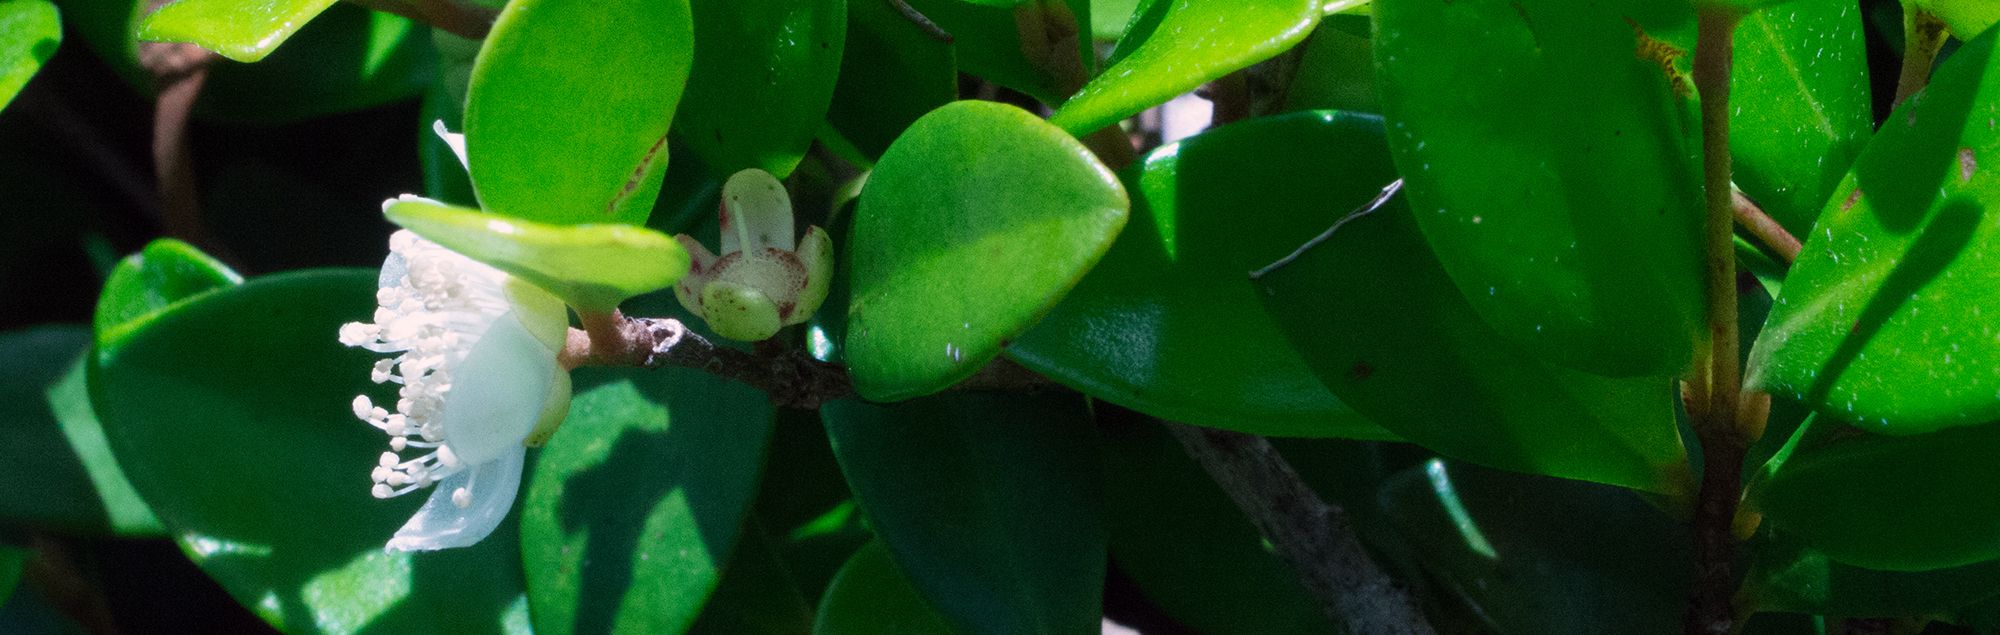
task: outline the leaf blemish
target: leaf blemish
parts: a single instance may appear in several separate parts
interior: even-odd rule
[[[1850,210],[1860,200],[1863,195],[1863,191],[1857,187],[1841,205],[1840,209],[1844,212]]]
[[[1960,148],[1957,155],[1960,168],[1960,176],[1962,182],[1969,182],[1977,168],[1974,152],[1971,148]]]
[[[606,211],[607,215],[616,215],[621,204],[633,194],[643,180],[653,164],[658,157],[667,140],[667,136],[663,134],[648,150],[618,193],[608,202]]]
[[[1371,365],[1364,361],[1358,361],[1351,367],[1351,375],[1355,381],[1363,381],[1371,377],[1374,371]]]
[[[1648,35],[1640,24],[1629,16],[1624,19],[1632,27],[1636,40],[1636,48],[1635,53],[1637,58],[1657,64],[1670,85],[1675,95],[1684,99],[1692,97],[1694,89],[1691,77],[1679,69],[1675,62],[1687,55],[1686,51],[1671,44]]]

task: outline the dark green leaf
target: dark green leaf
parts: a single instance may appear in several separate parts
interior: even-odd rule
[[[1629,492],[1597,485],[1496,472],[1458,463],[1435,460],[1392,478],[1382,495],[1391,517],[1412,541],[1426,566],[1489,623],[1490,632],[1513,634],[1679,633],[1681,613],[1692,589],[1692,540],[1682,525]]]
[[[890,2],[866,0],[849,4],[846,45],[827,118],[829,123],[869,158],[878,158],[902,131],[922,115],[957,98],[956,59],[952,43],[903,16]]]
[[[1688,365],[1693,345],[1704,337],[1700,238],[1703,221],[1697,124],[1682,56],[1692,42],[1693,15],[1688,3],[1624,0],[1580,4],[1566,0],[1468,0],[1441,6],[1432,0],[1383,0],[1375,3],[1378,84],[1394,152],[1419,224],[1453,281],[1497,334],[1557,363],[1616,376],[1673,375]]]
[[[126,535],[160,535],[160,523],[137,496],[110,453],[102,430],[91,409],[81,361],[91,346],[91,333],[87,327],[50,325],[0,334],[0,401],[0,479],[13,486],[0,491],[0,518],[11,524]]]
[[[266,277],[191,300],[159,315],[100,356],[90,371],[91,392],[119,463],[189,557],[246,607],[287,632],[522,632],[526,618],[518,540],[510,522],[474,547],[422,554],[384,552],[384,543],[422,501],[414,496],[384,502],[371,497],[364,478],[384,449],[382,433],[355,419],[350,405],[354,395],[378,390],[367,378],[376,354],[341,346],[334,336],[342,322],[366,319],[375,304],[375,271],[323,270]]]
[[[1090,24],[1089,0],[1013,0],[1001,2],[982,2],[975,0],[907,0],[908,5],[950,38],[960,70],[1025,94],[1047,104],[1059,103],[1084,80],[1083,76],[1067,76],[1070,72],[1088,73],[1090,60],[1095,59],[1089,38],[1081,36],[1079,29]],[[1081,64],[1071,70],[1065,60],[1081,59]],[[1081,58],[1068,57],[1071,49]],[[901,18],[914,21],[915,16]]]
[[[62,39],[62,26],[56,7],[47,0],[6,0],[0,3],[0,108],[4,108],[55,52]]]
[[[800,635],[811,631],[813,613],[776,551],[777,545],[758,522],[752,520],[745,523],[743,535],[714,592],[698,620],[688,632],[698,634],[710,633],[722,635]]]
[[[348,2],[331,7],[303,28],[280,49],[256,64],[217,62],[206,79],[194,111],[197,117],[231,123],[262,125],[296,122],[326,115],[365,109],[418,96],[436,75],[436,52],[429,39],[430,29],[399,16],[367,10]]]
[[[728,175],[746,168],[758,168],[782,178],[789,174],[807,150],[826,113],[841,63],[847,23],[845,0],[693,0],[695,53],[683,102],[672,127],[717,174]]]
[[[842,567],[822,600],[812,631],[817,635],[949,635],[954,632],[943,617],[926,603],[909,580],[897,567],[885,546],[878,540],[861,547]]]
[[[1320,0],[1172,0],[1157,3],[1163,15],[1142,22],[1146,30],[1125,33],[1118,49],[1124,54],[1061,106],[1050,121],[1076,135],[1088,134],[1231,72],[1279,54],[1304,39],[1321,16]]]
[[[1370,40],[1372,23],[1369,17],[1360,15],[1332,15],[1324,18],[1304,45],[1305,49],[1285,91],[1282,104],[1283,110],[1336,109],[1378,113],[1381,108],[1374,87],[1374,67]]]
[[[848,276],[853,288],[845,353],[858,391],[871,400],[888,401],[930,394],[970,375],[1054,305],[1107,250],[1128,216],[1128,200],[1116,177],[1076,140],[1024,110],[993,102],[961,101],[937,110],[917,121],[885,154],[870,177],[855,216]]]
[[[684,369],[642,370],[577,370],[578,390],[569,417],[543,451],[525,496],[521,525],[523,558],[528,567],[532,613],[539,633],[682,632],[692,624],[715,587],[737,542],[737,532],[755,490],[771,422],[770,404],[757,390],[706,373]]]
[[[1083,399],[1073,396],[957,393],[888,407],[847,400],[826,405],[822,411],[844,473],[882,542],[923,598],[957,630],[970,633],[1072,633],[1098,630],[1106,552],[1096,434]]]
[[[1358,202],[1366,200],[1397,176],[1384,155],[1380,119],[1323,111],[1290,115],[1232,125],[1155,151],[1124,180],[1134,202],[1133,220],[1104,258],[1049,315],[1008,348],[1010,356],[1031,369],[1097,397],[1168,420],[1269,435],[1394,438],[1335,399],[1308,368],[1263,308],[1245,274],[1282,256]]]
[[[1382,210],[1342,225],[1330,238],[1260,280],[1267,306],[1311,367],[1342,401],[1387,430],[1445,455],[1505,469],[1599,482],[1666,494],[1690,492],[1689,475],[1675,424],[1671,383],[1665,377],[1607,378],[1548,364],[1501,337],[1475,314],[1426,247],[1407,206],[1393,198]],[[1359,151],[1380,157],[1381,147]]]
[[[470,170],[481,204],[489,212],[554,224],[609,223],[643,224],[656,200],[667,165],[666,133],[687,80],[693,52],[693,35],[687,0],[518,0],[508,3],[485,42],[473,71],[465,115]]]
[[[29,556],[29,552],[23,549],[9,545],[0,544],[0,603],[7,601],[12,595],[20,579],[23,567]]]
[[[335,0],[177,0],[148,15],[141,23],[138,36],[143,40],[193,43],[239,62],[256,62],[262,60],[303,26],[333,4]]]
[[[140,328],[169,308],[207,292],[240,284],[243,279],[226,266],[188,244],[174,239],[158,239],[149,244],[141,251],[125,258],[114,269],[102,289],[94,317],[95,339],[103,347],[115,347],[124,336]]]
[[[2000,245],[2000,217],[1988,208],[2000,202],[2000,174],[1989,165],[2000,160],[2000,134],[1992,126],[2000,101],[2000,64],[1991,63],[1997,36],[1991,33],[1963,46],[1942,65],[1930,87],[1895,111],[1858,159],[1806,242],[1751,357],[1747,382],[1787,395],[1876,433],[1915,434],[1956,426],[1981,425],[2000,418],[2000,339],[1981,302],[2000,286],[2000,270],[1983,259]]]
[[[1841,563],[1788,537],[1768,533],[1752,543],[1756,556],[1744,585],[1744,595],[1758,610],[1857,616],[1892,616],[1948,614],[1988,598],[2000,596],[2000,561],[1988,561],[1959,567],[1920,572],[1878,571]]]
[[[1829,197],[1872,132],[1871,100],[1860,10],[1843,2],[1807,1],[1757,12],[1745,17],[1736,30],[1730,142],[1735,182],[1745,193],[1795,236],[1806,236]]]

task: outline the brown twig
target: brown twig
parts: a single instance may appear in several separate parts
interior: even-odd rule
[[[220,242],[211,236],[201,218],[193,159],[189,144],[189,120],[210,68],[219,56],[190,43],[143,42],[139,48],[140,63],[153,74],[157,91],[153,122],[152,153],[163,226],[167,235],[184,240],[225,261],[234,260]]]
[[[1902,62],[1893,105],[1898,106],[1927,85],[1936,58],[1948,36],[1947,28],[1943,21],[1928,12],[1905,4],[1905,52]]]
[[[472,40],[480,40],[486,37],[498,15],[497,11],[483,7],[456,2],[452,0],[349,0],[355,4],[373,10],[396,15],[449,32],[460,37]]]
[[[1741,469],[1749,439],[1737,416],[1742,395],[1738,361],[1737,294],[1733,237],[1734,215],[1729,147],[1729,105],[1734,31],[1742,15],[1731,9],[1704,8],[1698,11],[1698,35],[1694,64],[1694,82],[1701,97],[1706,217],[1704,252],[1708,347],[1697,355],[1694,380],[1687,384],[1690,417],[1703,452],[1703,476],[1693,520],[1697,563],[1695,588],[1685,617],[1686,633],[1720,635],[1732,632],[1736,621],[1733,566],[1737,547],[1732,529],[1741,494]]]
[[[1380,569],[1359,542],[1345,510],[1321,500],[1265,438],[1241,433],[1169,423],[1165,426],[1226,492],[1294,571],[1328,617],[1350,633],[1391,634],[1429,634],[1435,631],[1409,594]]]
[[[1736,222],[1750,234],[1772,250],[1788,265],[1793,263],[1802,249],[1801,242],[1739,190],[1733,190],[1732,195],[1732,206]]]

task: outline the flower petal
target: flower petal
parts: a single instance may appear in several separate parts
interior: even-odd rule
[[[518,492],[526,449],[517,444],[512,449],[491,461],[474,465],[439,482],[428,500],[384,547],[391,551],[425,551],[473,545],[491,533],[507,515]]]
[[[755,252],[768,248],[788,250],[794,246],[794,217],[789,193],[775,177],[759,169],[752,168],[737,172],[728,179],[722,190],[721,239],[721,255],[726,256],[741,251]]]
[[[452,133],[447,130],[442,120],[435,120],[433,126],[433,132],[450,148],[460,161],[462,166],[469,170],[469,163],[467,156],[465,138],[462,133]]]
[[[497,317],[453,372],[451,390],[445,394],[440,423],[445,441],[457,458],[470,465],[486,462],[519,448],[540,419],[557,374],[561,372],[554,353],[523,325],[514,310]]]

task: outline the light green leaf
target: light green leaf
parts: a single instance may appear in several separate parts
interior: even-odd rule
[[[1786,395],[1870,431],[1891,434],[1917,434],[1949,427],[1982,425],[2000,418],[2000,342],[1985,301],[2000,285],[2000,271],[1984,259],[2000,247],[2000,179],[1992,165],[2000,161],[2000,133],[1992,125],[2000,106],[2000,65],[1992,62],[1997,35],[1990,33],[1963,46],[1942,65],[1927,90],[1895,111],[1861,154],[1806,241],[1751,356],[1747,382]]]
[[[243,278],[225,265],[186,243],[171,238],[154,240],[140,251],[123,259],[113,270],[101,291],[94,318],[95,339],[101,348],[113,348],[128,334],[177,304],[210,291],[240,284]]]
[[[510,521],[475,547],[420,554],[386,552],[383,545],[429,493],[377,501],[368,490],[366,476],[386,447],[382,433],[353,417],[354,395],[382,390],[367,379],[376,354],[340,345],[335,334],[342,323],[366,319],[375,305],[376,271],[320,270],[271,276],[201,296],[168,309],[126,337],[122,346],[100,352],[89,372],[90,391],[120,465],[190,559],[246,607],[285,632],[504,632],[511,612],[525,609],[517,538]]]
[[[737,530],[755,492],[772,415],[768,400],[757,390],[698,370],[582,369],[575,374],[579,389],[568,420],[543,450],[525,495],[522,528],[522,555],[527,567],[532,611],[538,631],[546,634],[627,632],[638,633],[680,633],[696,620],[737,544]]]
[[[854,219],[848,276],[853,288],[845,353],[858,391],[871,400],[889,401],[929,394],[969,376],[1055,304],[1105,252],[1125,222],[1129,204],[1115,176],[1076,140],[1024,110],[992,102],[960,101],[937,110],[917,121],[885,154],[869,178]]]
[[[1442,6],[1431,0],[1381,0],[1375,3],[1378,85],[1395,159],[1418,223],[1455,284],[1495,332],[1533,354],[1569,366],[1616,376],[1671,375],[1683,372],[1704,332],[1700,239],[1703,222],[1697,118],[1683,58],[1692,43],[1693,11],[1685,2],[1622,0],[1579,4],[1568,0],[1465,0]]]
[[[62,25],[56,7],[47,0],[0,0],[0,108],[4,108],[55,52],[62,39]]]
[[[1918,8],[1928,12],[1942,20],[1953,35],[1964,40],[1970,40],[1982,34],[2000,20],[2000,5],[1984,0],[1904,0],[1905,9]]]
[[[489,212],[553,224],[614,223],[643,224],[653,207],[667,164],[666,134],[688,76],[693,50],[693,33],[687,0],[514,0],[502,11],[473,69],[465,116],[471,176],[482,205]]]
[[[193,43],[239,62],[256,62],[262,60],[303,26],[333,4],[335,0],[177,0],[142,19],[137,36],[143,40]]]
[[[1059,108],[1049,121],[1076,135],[1087,134],[1194,89],[1207,82],[1285,51],[1305,38],[1321,17],[1320,0],[1157,0],[1141,10],[1150,14],[1134,21],[1134,28],[1123,35],[1115,61]]]
[[[824,119],[840,67],[847,26],[846,0],[692,0],[696,45],[693,66],[673,128],[716,174],[729,175],[746,168],[758,168],[784,179],[797,165]]]
[[[1735,183],[1794,236],[1806,236],[1845,172],[1874,130],[1861,11],[1842,2],[1807,1],[1746,15],[1736,30],[1730,143]]]
[[[858,502],[896,563],[923,598],[958,631],[977,633],[1093,633],[1099,628],[1105,556],[1096,432],[1085,401],[1077,396],[955,393],[887,407],[849,400],[829,404],[822,409],[836,455]]]
[[[425,200],[405,198],[385,205],[385,214],[391,221],[456,252],[525,279],[582,311],[607,312],[628,298],[670,286],[688,271],[690,257],[672,238],[647,228],[616,224],[592,225],[553,225],[507,218]]]
[[[1397,177],[1384,156],[1380,119],[1321,111],[1260,119],[1218,129],[1157,150],[1126,175],[1125,184],[1133,195],[1134,219],[1103,259],[1051,313],[1008,348],[1009,356],[1031,369],[1096,397],[1164,419],[1267,435],[1395,438],[1332,397],[1275,325],[1245,274],[1287,254],[1302,240]],[[1355,149],[1375,147],[1374,156]]]

